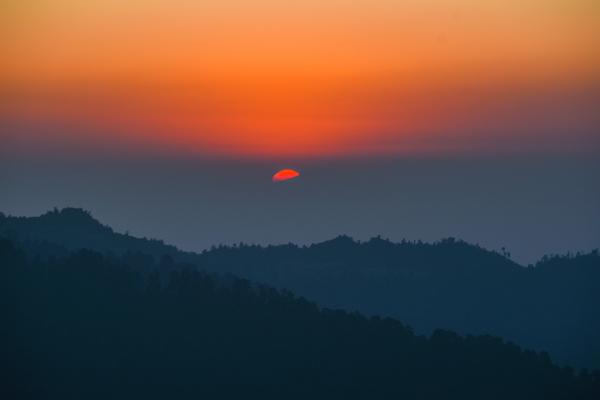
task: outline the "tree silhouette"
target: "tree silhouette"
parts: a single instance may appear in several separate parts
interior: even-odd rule
[[[241,245],[230,247],[221,245],[199,254],[183,252],[156,240],[141,239],[117,233],[96,221],[86,210],[64,209],[32,218],[0,217],[0,235],[16,242],[32,256],[64,258],[71,251],[86,248],[123,258],[123,263],[140,272],[157,268],[160,283],[167,283],[172,266],[183,263],[218,276],[227,281],[230,275],[294,292],[324,307],[356,310],[367,316],[383,315],[409,323],[417,334],[430,335],[436,329],[450,330],[463,334],[492,334],[538,351],[548,351],[558,364],[600,369],[600,315],[597,311],[600,295],[597,287],[600,280],[600,257],[597,252],[562,256],[548,256],[528,268],[518,264],[501,254],[452,238],[433,243],[403,241],[398,243],[379,237],[358,243],[346,235],[309,246],[284,245],[276,246]]]
[[[571,369],[554,366],[547,353],[527,351],[493,336],[462,336],[446,330],[436,330],[430,338],[415,335],[410,328],[394,319],[364,316],[339,310],[324,309],[291,293],[230,276],[218,279],[185,263],[171,261],[169,273],[165,275],[160,262],[140,271],[138,263],[144,256],[109,256],[87,250],[76,251],[64,257],[36,258],[8,240],[0,240],[0,297],[2,324],[0,345],[3,398],[17,399],[24,398],[232,398],[325,398],[516,399],[596,399],[600,393],[599,372],[577,374]]]

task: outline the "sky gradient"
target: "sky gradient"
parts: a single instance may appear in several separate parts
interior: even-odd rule
[[[110,151],[153,152],[220,157],[272,159],[388,155],[588,152],[598,150],[600,78],[600,8],[596,2],[584,0],[498,0],[482,2],[472,0],[368,1],[309,0],[297,2],[223,0],[218,2],[166,1],[86,1],[10,0],[2,4],[0,80],[3,131],[13,151],[70,151],[74,148]]]

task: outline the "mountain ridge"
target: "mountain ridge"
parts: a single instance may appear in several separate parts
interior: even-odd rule
[[[176,252],[191,254],[201,254],[222,248],[233,249],[240,247],[246,248],[279,249],[292,247],[300,249],[325,249],[334,247],[337,251],[341,245],[353,249],[363,246],[378,246],[384,249],[394,249],[401,245],[428,246],[454,245],[461,246],[467,246],[474,250],[479,250],[508,259],[507,255],[503,255],[495,251],[486,249],[480,246],[450,237],[434,242],[410,241],[404,240],[396,242],[376,236],[364,241],[356,240],[345,234],[340,234],[330,239],[302,246],[291,243],[262,245],[241,243],[232,245],[214,245],[209,248],[199,252],[182,250],[173,245],[167,244],[162,240],[145,237],[141,238],[114,231],[111,227],[102,223],[88,211],[82,208],[70,207],[59,209],[54,209],[38,216],[13,216],[0,212],[0,234],[6,237],[10,236],[19,240],[49,241],[63,246],[69,249],[86,248],[102,249],[98,242],[91,242],[102,236],[116,236],[119,240],[130,241],[127,246],[114,246],[109,249],[114,252],[121,249],[128,251],[136,247],[144,247],[143,243],[161,246],[165,254]],[[77,238],[70,236],[62,238],[66,235],[86,233],[88,237]],[[132,246],[136,241],[140,246]],[[96,230],[90,233],[89,228]],[[515,265],[521,265],[511,260]]]
[[[365,316],[358,313],[324,308],[284,290],[280,291],[263,285],[253,286],[246,280],[232,277],[228,285],[220,285],[209,275],[187,265],[172,261],[168,279],[160,280],[156,271],[139,271],[128,256],[107,255],[90,250],[77,250],[64,257],[42,259],[29,255],[13,241],[0,238],[0,315],[5,323],[0,326],[0,370],[4,379],[0,392],[4,398],[162,399],[166,398],[357,399],[371,398],[446,399],[596,399],[600,390],[600,371],[577,371],[557,366],[548,354],[524,349],[513,343],[488,335],[462,336],[448,330],[436,330],[428,337],[417,335],[403,323],[395,319]]]
[[[19,237],[24,247],[29,246],[41,255],[65,256],[60,244],[66,244],[69,250],[85,248],[106,253],[122,254],[137,253],[189,264],[211,273],[236,276],[277,288],[289,290],[328,308],[354,310],[369,316],[379,315],[398,319],[413,327],[417,333],[429,335],[438,327],[464,334],[493,334],[535,350],[547,350],[561,364],[600,369],[600,318],[597,314],[600,298],[597,288],[600,283],[600,257],[597,251],[583,254],[544,257],[533,266],[524,267],[501,254],[451,238],[434,243],[404,241],[397,243],[377,237],[359,243],[344,234],[327,241],[307,246],[289,244],[264,246],[245,244],[230,246],[219,245],[198,253],[184,252],[159,240],[140,238],[115,232],[81,209],[56,210],[39,217],[0,217],[0,236]],[[60,229],[73,223],[73,228]],[[57,225],[50,230],[46,224]]]

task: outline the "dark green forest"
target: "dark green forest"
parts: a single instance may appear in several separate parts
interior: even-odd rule
[[[61,256],[43,257],[30,249],[26,252],[14,241],[2,239],[0,243],[1,351],[2,399],[180,398],[290,398],[531,399],[597,399],[600,395],[600,374],[555,366],[547,353],[529,351],[492,336],[461,336],[449,331],[437,330],[429,337],[415,335],[409,327],[393,319],[363,316],[357,313],[325,309],[290,293],[229,276],[218,278],[166,256],[159,259],[137,253],[111,256],[88,250],[80,250]]]
[[[496,252],[451,238],[434,243],[407,241],[396,243],[377,237],[365,242],[358,242],[346,236],[308,246],[287,245],[265,246],[242,244],[231,246],[217,246],[201,253],[183,252],[162,242],[114,232],[110,227],[101,224],[84,210],[68,208],[49,212],[39,217],[15,217],[0,215],[0,237],[10,238],[31,255],[67,257],[70,251],[89,249],[114,256],[125,256],[140,253],[157,259],[167,255],[176,263],[187,263],[200,270],[220,276],[232,275],[282,290],[289,290],[324,307],[357,311],[366,316],[380,316],[391,317],[411,326],[417,334],[430,336],[436,329],[450,330],[460,334],[493,335],[516,343],[524,348],[548,352],[555,363],[579,368],[600,369],[600,256],[597,252],[545,257],[534,265],[524,266],[511,260],[507,250]],[[129,264],[148,265],[142,260],[128,260]]]

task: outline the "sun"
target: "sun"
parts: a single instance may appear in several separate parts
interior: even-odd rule
[[[292,169],[282,169],[273,175],[272,180],[274,182],[280,182],[290,180],[298,177],[301,174],[297,171]]]

